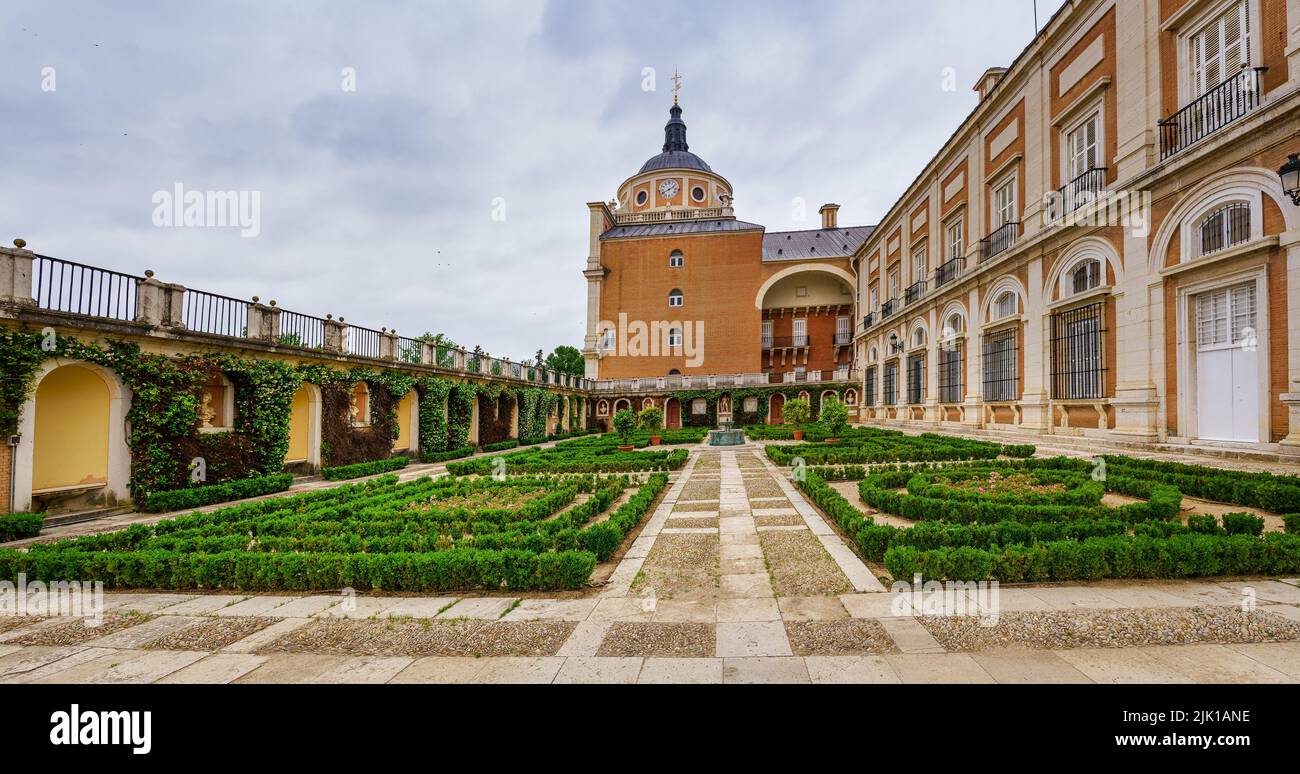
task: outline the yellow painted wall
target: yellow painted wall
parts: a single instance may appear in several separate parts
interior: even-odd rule
[[[393,445],[393,449],[409,449],[411,445],[410,429],[412,412],[414,407],[415,391],[410,391],[400,399],[397,409],[397,419],[399,434]]]
[[[286,462],[300,462],[308,460],[309,427],[311,406],[310,405],[310,387],[304,383],[294,395],[291,405],[290,430],[289,448],[286,457]]]
[[[106,483],[108,476],[108,446],[110,394],[107,386],[99,375],[87,368],[75,365],[66,365],[51,371],[39,384],[35,398],[35,439],[32,486],[34,491],[92,483]]]

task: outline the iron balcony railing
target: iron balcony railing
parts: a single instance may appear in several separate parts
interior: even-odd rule
[[[965,257],[956,257],[941,265],[935,270],[935,287],[938,288],[957,278],[963,273],[965,266]]]
[[[187,330],[231,337],[244,337],[248,335],[248,301],[201,291],[187,289],[184,294],[182,304],[182,320]]]
[[[145,278],[37,254],[33,261],[33,299],[39,308],[60,312],[125,321],[135,321],[137,286]]]
[[[988,261],[1000,254],[1005,252],[1014,246],[1017,237],[1020,223],[1016,222],[1009,222],[1000,227],[987,237],[979,241],[978,246],[980,262]]]
[[[908,287],[905,291],[904,297],[906,303],[910,305],[924,296],[927,288],[927,282],[924,280],[918,280]]]
[[[1162,161],[1210,136],[1258,108],[1262,102],[1262,76],[1268,67],[1246,67],[1158,124]]]
[[[761,342],[762,348],[766,350],[805,347],[809,346],[809,338],[807,334],[802,335],[769,337],[762,337]]]
[[[838,346],[847,345],[852,342],[853,334],[847,331],[836,331],[833,337],[833,345]]]
[[[900,307],[899,303],[897,299],[891,299],[881,304],[881,318],[882,320],[894,314]]]
[[[876,316],[874,312],[868,314],[863,317],[863,330],[871,328],[874,324],[876,320]]]
[[[1107,167],[1095,167],[1089,169],[1056,191],[1048,196],[1046,215],[1048,223],[1054,223],[1078,209],[1087,205],[1101,197],[1105,190]]]
[[[286,310],[282,310],[280,316],[280,331],[279,344],[314,349],[323,348],[325,341],[325,319]]]
[[[347,352],[355,356],[379,359],[381,355],[381,347],[380,342],[381,332],[375,330],[353,325],[349,325],[347,329]]]

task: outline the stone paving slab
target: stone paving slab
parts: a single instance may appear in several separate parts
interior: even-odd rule
[[[297,597],[277,595],[253,596],[243,601],[216,611],[215,614],[221,616],[238,616],[275,617],[274,610],[283,605],[297,601]]]
[[[612,657],[606,658],[584,657],[572,657],[565,660],[554,679],[554,684],[636,684],[641,671],[643,659],[639,657]]]
[[[720,622],[716,629],[716,655],[723,658],[748,657],[788,656],[793,654],[783,625],[779,622]]]
[[[1057,651],[1058,655],[1095,682],[1116,684],[1191,683],[1195,681],[1170,665],[1139,649],[1127,648],[1123,649],[1077,649]]]
[[[461,599],[436,616],[440,619],[449,619],[466,618],[484,620],[498,620],[516,603],[516,598],[509,597],[494,598]]]
[[[259,651],[284,636],[310,623],[310,619],[304,618],[285,618],[271,625],[223,648],[221,652],[235,654],[250,654]]]
[[[1023,684],[1076,684],[1093,682],[1088,676],[1054,652],[1021,648],[1009,648],[970,654],[977,664],[998,683]]]
[[[247,599],[249,595],[241,594],[211,594],[209,595],[196,595],[178,603],[157,610],[156,612],[162,615],[189,615],[200,616],[212,614],[229,606]]]
[[[587,599],[561,600],[525,599],[501,619],[505,621],[525,621],[530,620],[553,621],[582,621],[589,617],[599,603],[600,599],[591,598]]]
[[[473,679],[473,683],[518,684],[548,684],[554,680],[565,659],[556,657],[508,657],[487,659],[483,667]]]
[[[216,653],[169,674],[158,682],[166,684],[226,684],[257,668],[267,661],[267,657],[240,653]]]
[[[776,598],[738,598],[720,600],[716,606],[716,620],[721,623],[768,622],[780,620],[780,611]]]
[[[206,620],[196,616],[161,616],[126,628],[104,636],[89,640],[85,644],[89,646],[122,649],[138,648],[152,641]]]
[[[30,682],[43,683],[150,683],[158,680],[205,657],[206,653],[198,651],[149,651],[125,649],[116,650],[68,668],[53,672]]]
[[[715,603],[711,602],[691,600],[656,600],[652,612],[652,618],[653,622],[678,623],[715,623],[718,619]]]
[[[273,617],[288,618],[306,618],[322,614],[329,610],[342,605],[344,601],[339,594],[333,595],[314,595],[302,597],[273,608],[270,613]]]
[[[391,683],[406,684],[460,684],[472,682],[485,665],[486,659],[467,657],[426,657],[417,659],[392,678]]]
[[[883,657],[904,683],[993,683],[994,679],[969,654],[959,653],[936,653],[932,654],[910,653],[884,655]]]
[[[681,528],[666,528],[661,531],[661,534],[675,534],[679,535],[688,534],[718,534],[719,530],[716,528],[699,528],[701,527],[689,528],[683,527]]]
[[[1281,672],[1292,678],[1300,679],[1300,643],[1294,642],[1287,643],[1231,644],[1224,647],[1242,654],[1277,671]]]
[[[350,658],[335,666],[327,669],[315,677],[311,682],[327,684],[386,684],[415,660],[409,657],[393,657],[365,656],[367,657]]]
[[[259,684],[270,683],[282,683],[291,684],[316,682],[319,676],[337,668],[349,660],[343,656],[315,654],[273,654],[262,665],[238,678],[233,682],[242,684],[247,683]]]
[[[921,624],[915,617],[907,618],[879,618],[882,625],[898,647],[905,654],[943,654],[945,650],[937,641]]]
[[[840,620],[850,618],[849,613],[839,599],[835,597],[783,597],[778,600],[781,618],[786,621],[815,621]]]
[[[113,649],[99,648],[88,648],[84,646],[34,646],[23,648],[19,651],[0,657],[0,682],[11,683],[27,683],[42,679],[50,675],[113,653]]]
[[[183,602],[193,600],[194,594],[164,593],[142,593],[129,592],[105,594],[105,612],[131,610],[143,613],[152,613]]]
[[[1281,683],[1297,683],[1296,678],[1226,646],[1214,644],[1195,644],[1177,647],[1149,647],[1132,649],[1150,657],[1156,662],[1169,669],[1180,673],[1199,683],[1236,684]]]
[[[645,658],[639,674],[637,682],[641,684],[721,684],[723,680],[723,659],[717,658]]]
[[[913,614],[914,609],[906,595],[902,596],[886,592],[839,595],[838,599],[852,618],[879,618],[894,617]]]
[[[890,664],[882,656],[810,656],[803,659],[811,682],[817,684],[900,684],[901,680]]]
[[[723,659],[723,682],[727,684],[797,684],[810,682],[810,676],[803,658],[789,658],[743,657]]]

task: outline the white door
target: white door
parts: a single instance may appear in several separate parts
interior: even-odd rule
[[[1256,285],[1252,282],[1197,295],[1197,334],[1196,384],[1197,390],[1197,436],[1209,440],[1256,442],[1260,441],[1259,358],[1257,335]]]

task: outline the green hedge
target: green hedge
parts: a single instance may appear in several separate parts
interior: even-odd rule
[[[1023,545],[1019,544],[983,549],[966,546],[922,550],[911,546],[892,546],[885,552],[884,563],[894,578],[912,578],[916,573],[929,580],[954,580],[973,581],[995,579],[1004,582],[1039,582],[1089,580],[1107,578],[1180,578],[1225,575],[1275,575],[1300,573],[1300,536],[1271,533],[1258,537],[1247,535],[1209,535],[1190,533],[1161,538],[1144,535],[1119,535]]]
[[[5,542],[37,536],[43,528],[46,514],[40,513],[19,513],[0,515],[0,542]]]
[[[322,468],[322,477],[332,481],[353,479],[386,473],[405,468],[409,465],[409,459],[404,456],[397,456],[386,459],[359,463],[350,465]]]
[[[914,436],[897,431],[872,428],[856,428],[843,433],[834,444],[817,442],[789,445],[771,445],[764,448],[773,463],[784,466],[792,465],[796,458],[811,466],[940,461],[980,460],[993,460],[1000,456],[1017,457],[1030,457],[1037,451],[1033,445],[1005,445],[994,442],[973,440],[927,433]]]
[[[421,452],[419,460],[423,463],[435,463],[472,456],[476,451],[475,447],[470,446],[460,448],[447,451],[435,452]]]
[[[482,451],[487,452],[493,452],[516,448],[520,445],[520,441],[516,439],[511,439],[488,444],[482,446]]]
[[[159,492],[148,494],[137,503],[137,508],[144,512],[154,513],[186,510],[213,504],[255,497],[286,491],[292,484],[293,476],[288,473],[268,476],[251,478],[219,484]]]
[[[1289,534],[1300,534],[1300,513],[1295,514],[1285,515],[1283,517],[1285,532]]]

